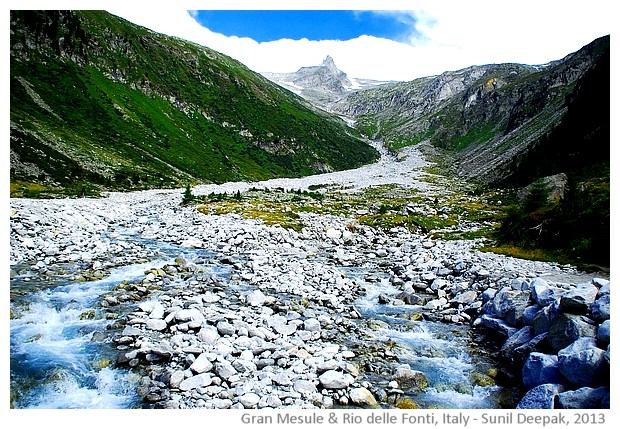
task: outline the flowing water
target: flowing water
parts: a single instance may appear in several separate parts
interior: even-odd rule
[[[398,290],[388,282],[387,276],[374,273],[380,282],[369,282],[362,280],[366,273],[350,272],[353,278],[365,286],[367,293],[356,301],[355,307],[362,315],[364,320],[374,320],[373,327],[366,332],[375,338],[377,343],[394,344],[393,350],[402,364],[409,364],[410,369],[423,372],[428,380],[428,388],[421,391],[417,389],[405,390],[404,394],[422,408],[459,408],[468,409],[501,407],[503,389],[493,384],[487,373],[495,369],[496,361],[488,355],[471,339],[471,328],[466,325],[451,324],[424,320],[422,316],[423,308],[418,305],[400,305],[380,304],[377,297],[382,294],[393,295]]]
[[[205,252],[187,254],[187,249],[146,240],[142,243],[157,249],[159,259],[114,269],[106,278],[95,281],[73,282],[59,276],[58,281],[37,284],[36,276],[29,276],[27,272],[12,279],[12,317],[10,325],[10,361],[12,406],[16,408],[129,408],[142,407],[135,390],[139,377],[135,372],[113,367],[117,352],[109,331],[112,321],[101,317],[100,303],[103,296],[124,280],[140,280],[148,269],[164,266],[182,253],[188,261],[196,260],[213,275],[225,281],[230,277],[230,267],[209,261],[213,255]],[[353,304],[365,320],[380,321],[379,327],[369,331],[370,341],[378,343],[392,342],[398,346],[393,349],[400,361],[425,374],[429,381],[428,389],[421,391],[404,391],[405,395],[424,408],[498,408],[499,387],[480,385],[474,377],[493,367],[493,361],[477,350],[467,326],[426,321],[417,316],[423,311],[420,306],[378,304],[378,294],[395,294],[396,290],[382,273],[370,273],[381,281],[372,283],[364,280],[367,273],[358,268],[343,268],[343,274],[365,287],[367,293]]]
[[[116,358],[116,351],[110,344],[96,340],[97,333],[105,332],[109,320],[91,317],[90,311],[96,311],[100,297],[122,281],[139,279],[147,269],[164,265],[165,259],[116,269],[103,280],[73,283],[63,282],[23,297],[21,301],[28,300],[30,304],[20,309],[15,309],[16,316],[11,320],[10,331],[11,356],[10,361],[12,390],[14,394],[14,407],[20,408],[131,408],[137,401],[134,385],[136,381],[134,374],[107,366]],[[11,288],[20,289],[26,282],[31,288],[33,280],[25,282],[21,276],[12,281]]]

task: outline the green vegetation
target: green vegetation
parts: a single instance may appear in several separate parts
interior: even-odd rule
[[[376,159],[376,151],[357,137],[337,118],[308,109],[302,100],[269,82],[232,59],[206,48],[177,39],[155,34],[104,12],[11,11],[11,150],[16,161],[12,163],[11,180],[37,183],[58,188],[70,188],[79,183],[90,184],[103,189],[135,189],[177,187],[188,182],[223,182],[231,180],[257,181],[280,176],[302,176],[331,169],[337,170],[356,167]]]
[[[567,193],[562,200],[550,204],[547,199],[547,190],[540,186],[536,186],[531,194],[522,201],[517,201],[508,207],[500,229],[496,230],[497,248],[498,252],[531,259],[550,259],[562,262],[570,262],[580,264],[597,264],[609,267],[610,259],[610,200],[609,177],[569,184]]]

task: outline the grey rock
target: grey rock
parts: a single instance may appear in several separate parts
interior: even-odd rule
[[[572,383],[577,386],[584,387],[598,387],[606,381],[608,376],[609,366],[605,356],[605,351],[597,347],[595,338],[580,338],[565,348],[558,352],[558,358],[559,368],[562,374]]]
[[[311,318],[304,320],[304,329],[307,331],[313,332],[317,332],[321,330],[321,325],[319,320],[315,318]]]
[[[522,316],[525,309],[529,306],[530,298],[530,291],[517,291],[513,290],[509,287],[504,287],[494,296],[492,306],[494,314],[499,318],[503,319],[511,325],[517,327],[522,325]]]
[[[544,350],[547,350],[551,347],[548,345],[547,338],[548,334],[544,333],[536,336],[526,343],[514,349],[512,354],[514,365],[522,365],[531,353],[536,351],[540,352]]]
[[[534,322],[534,319],[537,313],[540,311],[541,307],[537,304],[534,304],[529,306],[524,309],[522,317],[522,321],[525,326],[532,326]]]
[[[397,382],[399,387],[404,388],[417,388],[422,390],[428,387],[429,382],[426,376],[422,371],[412,370],[408,364],[404,364],[399,366],[393,376],[393,380]]]
[[[237,374],[237,372],[230,362],[226,361],[222,361],[220,362],[216,362],[214,366],[214,371],[221,379],[226,380],[230,379],[233,376]]]
[[[560,310],[563,312],[575,314],[582,314],[584,315],[589,313],[590,307],[594,302],[598,292],[598,288],[592,284],[587,284],[585,285],[581,285],[566,292],[560,299]]]
[[[597,339],[601,344],[605,345],[610,343],[610,321],[611,320],[607,319],[598,326],[597,333]]]
[[[185,372],[180,370],[176,370],[171,373],[170,377],[168,382],[170,387],[174,389],[178,389],[180,387],[180,383],[185,379]]]
[[[495,296],[498,293],[497,289],[491,288],[487,288],[481,295],[482,300],[484,303],[492,301]]]
[[[582,337],[590,337],[594,338],[596,335],[596,326],[594,322],[584,316],[563,313],[554,318],[550,324],[549,331],[548,341],[554,351],[557,352],[563,349]]]
[[[283,404],[281,400],[278,396],[274,394],[269,394],[271,395],[266,395],[261,397],[257,407],[261,409],[264,408],[271,408],[276,409],[282,407]]]
[[[397,295],[396,298],[402,300],[405,304],[410,305],[420,305],[424,304],[424,299],[419,295],[414,293],[406,292],[402,292]]]
[[[514,327],[509,325],[501,319],[495,318],[485,314],[476,319],[475,325],[479,324],[485,327],[499,335],[507,339],[516,333],[518,329]]]
[[[190,308],[188,309],[183,309],[179,310],[175,313],[174,318],[177,322],[202,321],[206,320],[204,316],[197,308]]]
[[[216,327],[212,326],[203,326],[200,330],[196,336],[203,342],[208,344],[212,344],[221,337]]]
[[[555,401],[559,394],[565,390],[563,386],[558,384],[542,384],[531,389],[525,394],[516,407],[516,409],[553,409]]]
[[[139,330],[141,329],[130,326],[128,326],[124,328],[121,335],[124,336],[139,336],[143,334],[142,330]]]
[[[591,305],[590,309],[592,318],[599,323],[605,320],[610,319],[610,294],[603,294]]]
[[[552,303],[566,292],[564,289],[554,286],[550,285],[547,281],[541,278],[535,278],[530,284],[529,289],[531,293],[533,299],[536,303],[542,307],[544,307]]]
[[[235,326],[232,324],[228,322],[224,321],[220,321],[216,326],[218,333],[223,336],[227,335],[232,336],[235,334],[236,330]]]
[[[530,326],[525,326],[507,339],[502,346],[499,353],[500,357],[508,362],[513,365],[521,366],[523,362],[517,362],[514,355],[514,350],[532,340],[533,336],[533,330]]]
[[[557,408],[566,409],[594,409],[609,408],[610,389],[607,387],[594,388],[588,387],[584,387],[576,390],[566,391],[559,394],[557,398]]]
[[[610,280],[605,279],[601,278],[594,278],[593,277],[592,282],[595,286],[599,288],[599,297],[604,294],[609,294],[610,292]]]
[[[295,381],[293,385],[293,389],[303,395],[308,396],[318,391],[316,385],[310,380],[301,379]],[[323,387],[330,388],[325,386]]]
[[[430,300],[423,307],[424,309],[429,310],[435,310],[440,309],[446,306],[447,304],[447,299],[442,297],[442,298]]]
[[[246,295],[246,301],[248,305],[255,307],[261,306],[265,304],[269,299],[263,292],[259,290],[256,290],[251,292]]]
[[[534,316],[532,320],[531,325],[533,327],[535,335],[538,335],[549,332],[551,321],[560,313],[557,313],[552,305],[550,305],[539,310]]]
[[[157,331],[162,331],[166,329],[167,328],[167,324],[164,320],[160,319],[148,319],[145,325],[146,329]]]
[[[293,384],[288,374],[284,373],[278,373],[272,377],[272,381],[276,384],[282,386],[290,386]]]
[[[232,364],[235,369],[240,373],[251,373],[256,372],[257,368],[256,364],[250,361],[242,359],[236,359]]]
[[[565,384],[565,380],[559,369],[558,361],[558,357],[554,355],[532,352],[526,360],[522,369],[522,373],[523,385],[529,389],[542,384]]]
[[[477,299],[478,295],[477,291],[472,290],[468,290],[460,293],[451,300],[451,302],[458,304],[462,304],[466,305],[471,303],[475,301]]]

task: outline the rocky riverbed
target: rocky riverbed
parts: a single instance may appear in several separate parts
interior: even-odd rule
[[[98,368],[122,370],[138,398],[116,407],[194,408],[433,407],[609,407],[609,280],[598,275],[579,273],[574,267],[529,261],[476,251],[471,241],[443,241],[399,227],[384,230],[361,224],[348,214],[296,213],[304,226],[297,231],[233,213],[210,214],[194,205],[182,205],[182,189],[112,194],[102,199],[11,200],[12,356],[12,366],[28,356],[24,344],[44,343],[48,331],[23,333],[33,322],[32,296],[58,289],[59,278],[66,285],[99,285],[119,268],[140,264],[140,276],[115,279],[83,306],[73,294],[54,315],[76,310],[81,332],[90,344],[104,344],[114,352]],[[256,184],[205,185],[194,189],[195,193],[247,191],[252,188],[308,189],[316,184],[354,192],[376,184],[399,183],[430,193],[438,191],[422,178],[425,161],[413,150],[400,160],[386,156],[380,163],[359,170],[303,179],[283,179]],[[39,406],[22,383],[12,382],[14,407]],[[590,376],[574,378],[586,368]],[[501,347],[501,360],[492,354]]]

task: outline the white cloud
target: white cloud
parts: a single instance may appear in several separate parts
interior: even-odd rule
[[[399,16],[404,22],[415,22],[410,33],[410,44],[366,36],[347,41],[335,41],[283,40],[260,43],[248,38],[230,37],[215,33],[199,25],[192,17],[191,13],[177,6],[154,6],[148,9],[115,7],[110,12],[153,30],[196,42],[237,59],[254,71],[291,72],[303,66],[319,64],[328,54],[333,57],[338,67],[352,77],[392,80],[408,80],[478,64],[509,62],[540,64],[561,58],[597,38],[611,33],[611,18],[609,2],[602,0],[590,0],[586,3],[573,1],[541,1],[523,0],[519,2],[493,2],[484,0],[462,1],[418,1],[405,3],[410,7],[415,6],[414,11],[381,11]]]

